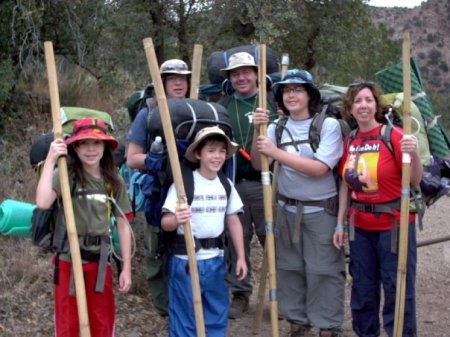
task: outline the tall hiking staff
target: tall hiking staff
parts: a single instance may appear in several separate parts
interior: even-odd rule
[[[155,94],[161,115],[161,119],[169,157],[174,183],[177,193],[179,205],[187,205],[187,199],[184,187],[178,155],[171,120],[164,89],[159,70],[153,43],[151,38],[144,38],[143,43],[150,72],[155,88]],[[192,233],[189,221],[184,224],[184,235],[188,257],[189,271],[191,278],[196,323],[197,337],[205,337],[205,328],[200,289],[199,279]]]
[[[66,158],[62,156],[58,158],[58,166],[63,205],[66,223],[68,240],[69,244],[72,263],[79,321],[81,337],[91,337],[90,333],[86,294],[81,256],[74,214],[70,190],[69,178]],[[44,47],[49,85],[54,136],[55,139],[63,139],[63,131],[60,116],[60,105],[55,62],[52,42],[46,40]]]
[[[264,303],[268,268],[267,243],[264,248],[264,252],[262,266],[260,276],[260,281],[258,291],[258,299],[255,316],[255,321],[253,329],[253,334],[259,334],[261,327],[263,315]],[[279,169],[279,163],[275,161],[272,176],[273,176],[271,190],[272,188],[272,202],[273,212],[275,215],[277,203],[277,192],[278,188],[277,183],[277,177]],[[281,67],[281,75],[280,80],[283,80],[289,66],[289,54],[283,52],[282,56]],[[283,113],[279,113],[279,117],[281,117]]]
[[[190,92],[190,98],[194,99],[198,99],[199,89],[200,78],[201,68],[202,56],[203,46],[200,44],[195,44],[194,47],[193,52],[192,71],[191,75]]]
[[[409,153],[403,153],[402,160],[402,180],[401,203],[400,228],[399,241],[397,279],[396,286],[396,296],[394,330],[394,337],[400,337],[403,335],[403,329],[405,305],[406,277],[406,271],[408,244],[409,220],[410,184],[410,168],[411,158]],[[403,90],[404,94],[403,109],[403,130],[404,134],[411,134],[411,96],[410,63],[410,39],[409,32],[405,31],[403,35],[402,56],[403,54]]]
[[[264,206],[264,211],[266,223],[266,243],[267,249],[264,250],[268,257],[269,281],[269,290],[270,312],[272,332],[272,336],[279,337],[278,318],[278,306],[276,294],[276,279],[275,256],[275,246],[273,230],[273,220],[271,183],[269,165],[268,159],[266,155],[261,155],[261,176],[263,188]],[[259,96],[259,107],[265,110],[267,109],[266,82],[266,48],[265,44],[260,44],[259,49],[260,61],[258,69]],[[267,135],[267,125],[260,125],[260,135]]]

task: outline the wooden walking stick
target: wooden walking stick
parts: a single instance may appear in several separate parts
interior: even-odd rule
[[[190,92],[190,98],[197,99],[198,99],[199,90],[200,76],[201,69],[202,55],[203,48],[201,44],[196,44],[195,43],[193,52],[192,71],[191,77]]]
[[[153,43],[151,38],[144,38],[143,43],[150,72],[155,88],[155,93],[160,111],[162,124],[168,152],[174,182],[177,193],[179,205],[186,205],[187,201],[181,171],[171,120],[164,89],[159,70]],[[184,224],[184,235],[188,257],[189,269],[189,273],[191,277],[197,335],[199,337],[205,337],[205,330],[198,271],[190,222],[189,221]]]
[[[404,320],[405,300],[407,265],[409,214],[410,190],[410,165],[411,159],[409,153],[403,153],[402,160],[402,182],[401,205],[400,231],[399,238],[398,261],[396,289],[395,319],[394,324],[394,337],[400,337],[403,335],[403,326]],[[411,134],[411,92],[410,69],[410,39],[409,32],[403,33],[403,45],[402,49],[403,59],[403,89],[404,93],[403,118],[403,130],[404,134]]]
[[[258,299],[255,316],[255,322],[253,330],[253,334],[259,334],[261,327],[263,314],[267,276],[268,271],[267,250],[267,240],[264,249],[262,267],[261,269],[259,286],[258,291]],[[273,214],[276,215],[278,185],[277,187],[277,179],[279,168],[279,163],[275,161],[274,165],[272,177],[273,176],[271,190],[272,188],[272,200]],[[289,56],[286,52],[282,54],[281,69],[281,80],[283,80],[289,66]],[[282,113],[279,113],[279,117],[282,117]]]
[[[58,157],[58,168],[61,187],[62,198],[67,230],[67,234],[70,250],[74,279],[80,330],[80,337],[91,337],[90,333],[84,277],[83,273],[81,256],[76,226],[73,210],[68,173],[67,162],[64,156]],[[54,132],[54,139],[63,139],[63,132],[60,117],[60,105],[55,62],[52,42],[46,40],[44,47],[46,62],[49,85],[52,117]]]
[[[273,230],[272,194],[271,189],[269,164],[267,156],[261,154],[261,177],[263,186],[264,208],[266,223],[266,240],[268,260],[269,278],[269,290],[270,312],[272,331],[272,336],[276,337],[279,336],[278,321],[278,307],[276,293],[276,279],[275,256],[275,248]],[[258,71],[259,93],[259,104],[260,108],[265,109],[267,108],[266,93],[266,48],[265,44],[260,44],[259,49],[260,61]],[[267,125],[260,125],[260,135],[267,135]]]

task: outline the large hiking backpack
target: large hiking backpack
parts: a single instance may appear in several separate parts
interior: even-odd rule
[[[242,45],[229,49],[225,51],[216,51],[211,53],[209,57],[207,62],[207,66],[208,76],[210,83],[222,83],[225,79],[222,74],[220,70],[226,68],[228,64],[229,57],[234,54],[240,52],[246,52],[253,56],[256,64],[259,64],[259,49],[257,45]],[[279,58],[276,52],[272,49],[268,47],[266,50],[266,74],[274,73],[279,71]]]
[[[343,139],[349,134],[354,125],[349,125],[342,117],[342,105],[340,101],[342,95],[346,92],[346,88],[342,87],[327,85],[327,90],[320,88],[321,96],[321,100],[319,108],[319,112],[314,115],[309,130],[307,140],[299,141],[292,141],[292,143],[282,145],[291,145],[305,143],[309,143],[313,152],[315,153],[319,146],[322,128],[325,118],[334,118],[339,122],[342,138]],[[288,118],[286,115],[279,118],[276,124],[275,133],[277,147],[281,147],[281,136],[287,122]]]
[[[89,217],[93,216],[91,207],[89,205],[90,196],[105,195],[105,203],[108,214],[109,224],[108,228],[103,228],[104,235],[91,235],[99,230],[97,228],[91,229],[92,233],[81,235],[78,232],[78,239],[80,246],[81,259],[89,261],[99,261],[99,267],[95,289],[96,292],[103,292],[104,286],[104,276],[106,272],[106,266],[109,258],[111,258],[116,262],[118,274],[120,276],[121,264],[119,259],[113,251],[119,248],[119,244],[115,224],[114,218],[112,214],[113,203],[109,197],[113,197],[111,188],[106,185],[104,191],[94,190],[85,190],[76,188],[76,181],[74,173],[70,173],[71,181],[71,199],[85,198],[87,205],[86,209]],[[33,244],[45,250],[55,254],[54,283],[59,284],[59,263],[61,254],[67,254],[70,249],[68,240],[65,216],[61,198],[57,199],[50,209],[41,209],[36,207],[33,212],[30,230]],[[101,251],[97,254],[83,248],[85,246],[99,246]]]
[[[231,140],[232,138],[232,130],[230,118],[226,109],[222,106],[216,103],[210,103],[198,100],[186,98],[172,98],[167,100],[168,106],[177,147],[179,162],[193,169],[196,166],[188,162],[184,157],[185,151],[194,139],[197,132],[204,127],[216,125],[220,127]],[[148,130],[152,143],[158,135],[163,141],[163,149],[157,153],[150,151],[151,146],[149,143],[147,156],[145,161],[146,167],[146,172],[145,185],[140,188],[147,193],[144,208],[144,212],[148,224],[159,227],[161,218],[161,208],[173,179],[164,138],[164,134],[159,107],[156,107],[149,112],[148,121]],[[225,163],[223,170],[229,178],[232,178],[234,172],[233,157]]]
[[[60,107],[60,115],[64,136],[67,137],[71,135],[73,127],[73,124],[76,120],[84,118],[95,118],[104,121],[107,127],[107,132],[111,135],[114,131],[114,127],[111,116],[106,112],[80,107]],[[53,132],[51,131],[38,136],[34,141],[29,152],[30,163],[33,168],[38,169],[41,163],[45,161],[50,144],[53,140]],[[118,166],[124,162],[124,146],[120,146],[116,149],[114,154],[116,158]]]

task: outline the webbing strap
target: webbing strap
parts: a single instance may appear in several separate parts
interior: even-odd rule
[[[400,203],[400,198],[391,202],[380,204],[373,204],[359,203],[351,200],[350,207],[363,212],[376,213],[384,213],[391,214],[392,218],[391,239],[391,253],[395,254],[397,253],[398,233],[398,223],[396,218],[394,215],[394,210],[399,210],[401,206]],[[350,216],[349,231],[349,239],[354,241],[354,218],[355,212],[353,211]]]

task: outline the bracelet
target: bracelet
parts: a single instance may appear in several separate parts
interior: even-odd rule
[[[337,224],[335,228],[335,230],[344,230],[345,228],[345,226],[341,224]]]

